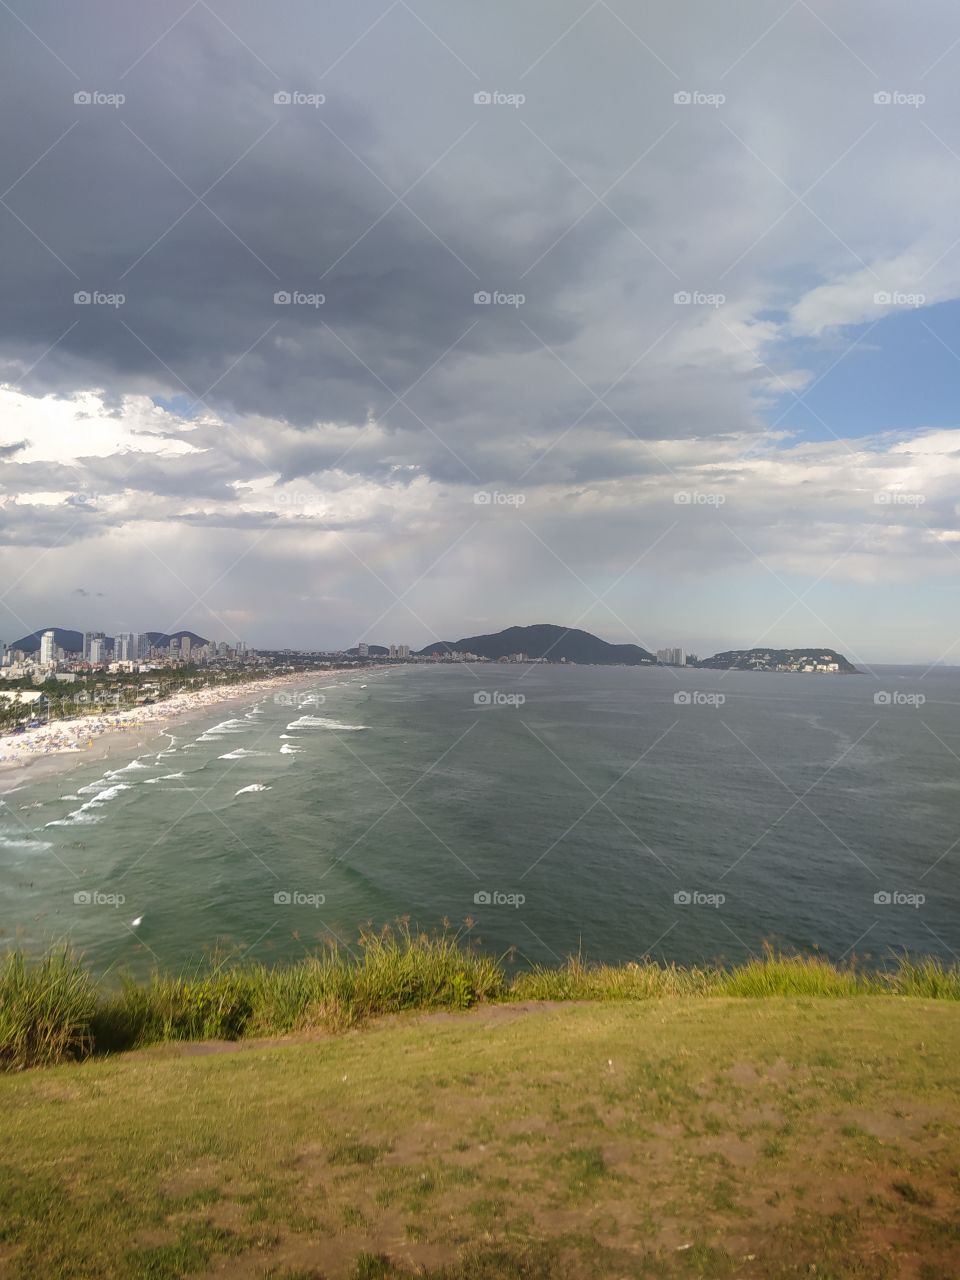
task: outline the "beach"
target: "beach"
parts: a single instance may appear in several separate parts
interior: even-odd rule
[[[121,711],[111,710],[73,720],[58,720],[21,733],[0,736],[0,796],[23,784],[27,770],[31,780],[76,764],[102,759],[120,750],[142,746],[150,737],[161,735],[168,727],[203,712],[210,707],[244,701],[259,694],[268,694],[330,673],[325,670],[251,680],[243,683],[180,693],[162,701]]]

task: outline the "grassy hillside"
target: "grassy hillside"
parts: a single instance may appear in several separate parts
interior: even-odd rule
[[[210,1276],[369,1280],[418,1274],[462,1280],[577,1280],[588,1277],[901,1277],[942,1280],[960,1273],[960,1005],[908,998],[765,999],[690,996],[598,1003],[492,1005],[461,1013],[408,1014],[357,1032],[266,1044],[166,1046],[84,1063],[0,1076],[0,1274],[13,1277]]]
[[[522,971],[509,981],[502,962],[466,947],[459,935],[416,935],[402,926],[361,936],[359,953],[337,950],[309,956],[295,964],[269,967],[247,961],[213,960],[193,975],[155,973],[144,982],[124,978],[118,987],[97,984],[75,955],[56,951],[36,959],[11,951],[0,964],[0,1069],[17,1070],[168,1041],[231,1039],[314,1029],[345,1030],[378,1016],[411,1010],[466,1009],[480,1003],[525,1000],[646,1000],[662,996],[757,997],[873,997],[885,995],[960,1000],[960,963],[946,967],[932,957],[916,961],[904,957],[889,971],[860,970],[851,963],[838,968],[820,957],[779,956],[771,951],[736,968],[661,966],[649,960],[617,966],[587,965],[575,957],[565,965]]]

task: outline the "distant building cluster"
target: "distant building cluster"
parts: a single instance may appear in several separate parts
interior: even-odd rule
[[[673,648],[665,648],[657,650],[657,661],[662,665],[683,667],[687,665],[687,655],[685,651],[682,647],[677,647]]]
[[[762,669],[784,672],[819,673],[839,673],[840,665],[830,654],[810,656],[804,655],[786,660],[777,660],[768,654],[752,660],[750,665]]]
[[[103,631],[86,631],[78,649],[71,650],[57,644],[57,631],[47,630],[40,634],[38,649],[32,651],[0,644],[0,678],[5,680],[32,679],[36,684],[52,678],[68,682],[92,671],[135,672],[170,667],[242,664],[257,657],[241,640],[233,644],[212,640],[196,645],[189,633],[167,637],[154,633],[120,632],[112,640]]]

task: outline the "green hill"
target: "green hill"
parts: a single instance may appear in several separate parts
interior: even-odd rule
[[[648,651],[635,644],[610,644],[584,631],[551,624],[538,624],[530,626],[514,626],[493,634],[471,636],[455,641],[437,641],[419,652],[425,656],[455,652],[471,653],[493,660],[523,653],[530,658],[543,658],[551,662],[565,661],[582,664],[631,665],[656,661]]]
[[[839,674],[859,674],[858,669],[843,655],[832,649],[821,646],[815,646],[799,649],[776,649],[760,647],[745,650],[723,651],[695,664],[701,668],[731,670],[803,671],[807,669],[821,670],[835,666]]]

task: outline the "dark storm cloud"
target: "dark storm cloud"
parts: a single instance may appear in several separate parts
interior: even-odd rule
[[[80,387],[184,396],[194,410],[282,419],[302,428],[318,421],[354,424],[381,417],[401,456],[446,482],[496,476],[519,439],[563,432],[575,424],[648,438],[743,428],[757,374],[732,376],[729,360],[697,361],[697,386],[682,378],[668,385],[642,362],[647,348],[667,357],[679,271],[697,270],[700,216],[687,191],[727,140],[686,127],[683,148],[653,145],[677,121],[668,74],[629,80],[620,121],[594,100],[592,124],[581,105],[603,80],[588,42],[579,58],[583,81],[569,85],[564,61],[535,71],[527,113],[474,106],[478,78],[402,11],[336,62],[380,12],[290,5],[280,39],[254,6],[230,4],[219,22],[207,8],[159,3],[145,15],[101,1],[79,11],[38,0],[30,24],[77,74],[72,76],[26,29],[10,28],[7,93],[21,108],[0,118],[9,210],[0,208],[0,338],[8,369],[40,362],[16,380],[28,390],[71,392]],[[478,16],[464,11],[443,39],[477,58]],[[273,103],[279,89],[317,90],[321,82],[328,99],[320,109]],[[73,104],[76,90],[124,93],[121,106]],[[534,62],[551,40],[533,24],[519,68]],[[522,306],[475,305],[476,292],[523,293]],[[280,292],[324,295],[323,305],[274,304]],[[357,450],[351,464],[380,477],[384,463]],[[122,303],[74,304],[78,292],[123,296]],[[663,198],[663,182],[686,207],[680,225]],[[399,38],[411,68],[408,80],[398,73],[392,42]],[[428,20],[443,27],[445,11],[431,8]],[[556,14],[557,35],[576,12]],[[615,183],[607,208],[595,199]]]
[[[158,385],[233,412],[271,414],[302,425],[319,418],[357,422],[384,410],[479,318],[474,291],[508,282],[532,256],[429,176],[409,199],[416,215],[401,207],[379,220],[394,198],[358,157],[375,156],[373,169],[396,144],[361,96],[332,98],[322,112],[273,104],[278,82],[200,9],[184,21],[122,84],[127,100],[121,107],[73,105],[75,82],[22,31],[8,33],[23,57],[13,58],[6,89],[23,110],[4,114],[0,142],[11,180],[62,138],[8,195],[3,240],[0,341],[27,356],[58,344],[23,383],[29,390],[113,383],[142,388]],[[463,341],[462,356],[537,349],[538,342],[508,314],[484,318]],[[556,284],[543,279],[528,299],[526,317],[546,342],[562,344],[579,326],[556,306]],[[389,182],[399,193],[420,176],[424,164],[394,162]],[[445,139],[449,146],[477,120],[470,110],[452,112]],[[325,294],[323,306],[274,304],[280,291]],[[437,391],[428,411],[443,416],[457,411],[456,393]],[[68,48],[83,18],[75,14],[58,23],[59,47]],[[74,293],[123,295],[123,303],[74,305]],[[310,78],[291,56],[285,79],[293,83]],[[401,406],[393,407],[398,421],[416,422]],[[212,187],[203,206],[194,199]],[[349,247],[363,234],[362,250]]]

